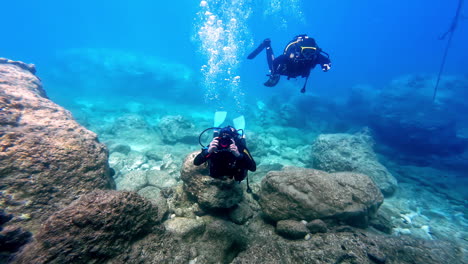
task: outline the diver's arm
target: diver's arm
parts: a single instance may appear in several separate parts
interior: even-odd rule
[[[217,150],[219,142],[218,139],[218,137],[215,137],[210,143],[209,147],[207,148],[203,148],[201,152],[201,153],[198,154],[194,160],[194,165],[196,165],[197,166],[202,164],[208,160],[211,154]]]
[[[195,166],[198,166],[204,163],[209,159],[210,153],[208,153],[207,149],[203,149],[195,158],[193,163],[194,163]]]
[[[328,71],[331,67],[331,63],[330,59],[322,54],[319,54],[317,60],[317,64],[320,64],[324,72]]]

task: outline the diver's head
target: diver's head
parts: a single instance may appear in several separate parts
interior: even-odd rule
[[[236,129],[230,126],[228,126],[223,128],[219,131],[218,138],[219,144],[218,148],[219,147],[220,149],[227,148],[232,144],[232,139],[234,139],[238,137],[239,135]]]
[[[311,38],[307,36],[304,36],[302,40],[300,45],[301,49],[301,55],[303,59],[310,60],[315,60],[320,53],[321,49],[318,46],[314,38]]]
[[[319,48],[315,46],[309,46],[307,47],[301,47],[301,54],[304,59],[315,59],[317,56],[319,52]]]

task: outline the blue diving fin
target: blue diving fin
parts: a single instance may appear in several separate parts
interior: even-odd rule
[[[216,111],[214,115],[214,122],[213,127],[220,127],[223,122],[225,121],[227,114],[227,112],[225,111]]]
[[[245,127],[245,119],[243,115],[240,116],[234,119],[233,120],[234,127],[238,130],[240,130],[240,129],[244,131]]]

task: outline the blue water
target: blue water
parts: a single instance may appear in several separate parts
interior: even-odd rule
[[[243,6],[228,5],[230,9],[251,10],[251,14],[245,21],[245,35],[248,45],[252,39],[256,44],[268,37],[272,39],[273,47],[278,55],[286,43],[296,34],[305,33],[315,37],[322,48],[331,54],[334,69],[326,74],[313,73],[315,93],[332,91],[338,95],[358,83],[384,85],[396,76],[413,73],[423,73],[436,74],[441,60],[445,42],[436,39],[449,28],[458,1],[368,1],[364,0],[351,2],[335,1],[266,1],[236,1]],[[73,48],[111,48],[139,52],[187,65],[197,71],[206,59],[198,52],[199,44],[192,39],[197,28],[196,13],[201,10],[198,1],[140,1],[130,4],[126,1],[113,0],[93,1],[88,0],[69,2],[48,0],[42,1],[20,1],[5,1],[1,4],[3,24],[2,33],[4,37],[0,45],[2,56],[37,64],[40,72],[46,69],[57,51]],[[468,53],[466,49],[468,42],[467,22],[462,20],[455,34],[452,47],[449,53],[445,74],[467,74]],[[252,62],[240,59],[239,72],[242,77],[243,90],[248,94],[262,95],[271,92],[260,85],[267,71],[265,60],[260,58]],[[240,47],[243,52],[253,46]],[[270,6],[278,4],[277,11]],[[226,11],[223,18],[229,19]],[[243,53],[238,58],[245,58]]]
[[[137,0],[132,2],[120,0],[42,1],[15,0],[1,2],[2,28],[0,46],[0,57],[37,64],[38,73],[50,98],[72,111],[93,101],[108,104],[107,113],[123,105],[128,98],[143,104],[153,104],[153,99],[168,105],[155,107],[168,115],[187,109],[200,113],[184,110],[187,116],[205,115],[220,109],[246,115],[248,125],[256,133],[263,132],[273,125],[292,126],[302,131],[296,135],[287,134],[301,142],[302,133],[352,133],[370,125],[376,139],[376,150],[397,177],[410,166],[438,168],[436,176],[447,170],[447,192],[456,197],[464,213],[468,195],[462,186],[466,183],[468,167],[466,147],[468,135],[468,80],[468,21],[460,19],[449,51],[437,101],[432,104],[432,92],[447,40],[437,40],[451,25],[459,1],[425,0],[338,1],[264,0],[196,1],[192,0],[166,1]],[[303,80],[283,80],[274,88],[263,87],[268,69],[264,53],[251,61],[246,60],[247,54],[266,38],[270,38],[275,54],[279,55],[293,36],[305,33],[314,37],[321,48],[330,54],[333,68],[325,74],[318,68],[313,70],[305,96],[299,93]],[[266,111],[275,116],[274,121],[255,119],[255,111]],[[83,124],[92,126],[77,112],[73,112]],[[436,179],[421,172],[429,184]],[[468,8],[465,4],[461,14],[468,15]],[[280,106],[286,102],[292,106]]]

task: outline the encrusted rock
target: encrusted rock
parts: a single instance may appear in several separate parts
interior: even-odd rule
[[[319,219],[316,219],[306,224],[306,226],[308,229],[312,234],[319,233],[326,233],[328,229],[326,223]]]
[[[354,263],[365,264],[388,263],[408,264],[417,263],[433,264],[446,263],[466,263],[462,259],[462,254],[458,248],[444,241],[424,240],[415,239],[408,236],[401,238],[384,235],[376,235],[372,233],[362,233],[362,231],[357,233],[334,233],[330,232],[312,236],[310,240],[297,240],[293,242],[286,243],[272,238],[270,234],[262,239],[258,238],[254,241],[250,243],[247,250],[239,253],[233,261],[228,263],[238,264],[251,263],[315,263],[319,264],[338,263]]]
[[[165,222],[165,224],[170,232],[166,232],[163,236],[152,234],[136,242],[131,251],[124,252],[114,263],[138,262],[139,263],[231,263],[234,258],[241,252],[247,248],[248,242],[247,230],[243,226],[237,225],[231,222],[221,220],[207,216],[197,219],[176,217]]]
[[[384,210],[379,210],[374,218],[370,220],[370,225],[376,229],[382,232],[389,234],[391,234],[393,226],[392,225],[391,216]]]
[[[157,220],[159,222],[163,221],[167,216],[169,210],[166,198],[164,197],[159,188],[151,186],[148,186],[138,191],[138,194],[147,199],[158,207],[158,211]]]
[[[169,143],[184,142],[191,143],[195,142],[198,136],[198,132],[194,131],[194,125],[192,123],[182,116],[165,116],[159,121],[158,128],[161,134],[161,136],[164,142]]]
[[[307,235],[308,231],[308,230],[305,224],[299,221],[291,220],[282,220],[277,222],[276,228],[276,232],[280,235],[286,238],[295,239],[299,239],[303,238]]]
[[[23,63],[0,62],[0,176],[0,193],[7,194],[0,197],[0,203],[8,203],[6,211],[16,216],[29,215],[29,220],[24,219],[19,225],[34,232],[46,218],[81,195],[95,189],[115,188],[108,164],[108,153],[106,147],[98,141],[96,134],[84,128],[75,121],[69,112],[48,99],[38,77],[32,74],[31,67],[26,69]]]
[[[240,184],[231,179],[223,180],[213,178],[209,176],[207,166],[203,165],[197,166],[193,165],[193,161],[195,157],[199,152],[193,152],[186,157],[181,169],[181,178],[184,183],[184,190],[192,196],[199,204],[199,205],[205,209],[231,208],[243,200],[243,191]]]
[[[192,237],[200,236],[205,230],[205,225],[204,221],[200,219],[201,220],[191,218],[181,217],[175,217],[164,222],[165,227],[168,232],[179,237],[187,239],[187,238]]]
[[[110,150],[110,152],[119,152],[126,155],[131,151],[131,147],[127,145],[121,144],[120,144],[113,146]]]
[[[362,173],[368,175],[378,186],[384,195],[390,195],[394,193],[397,187],[397,182],[393,175],[378,161],[377,157],[372,148],[372,140],[370,136],[364,133],[359,133],[354,135],[346,134],[323,134],[318,137],[313,144],[312,159],[312,164],[314,168],[328,172],[345,172],[345,171]]]
[[[229,216],[231,220],[232,221],[237,224],[243,224],[247,222],[252,217],[254,213],[249,204],[246,200],[244,200],[229,212]]]
[[[148,170],[146,173],[149,185],[155,186],[159,188],[165,188],[174,186],[177,184],[176,175],[172,174],[170,170]]]
[[[351,173],[334,173],[330,174],[322,171],[310,169],[288,167],[280,171],[273,171],[268,173],[266,177],[262,180],[261,187],[259,194],[260,198],[259,202],[265,215],[275,221],[286,220],[307,220],[331,218],[346,221],[350,224],[357,226],[367,226],[369,218],[373,216],[383,201],[383,197],[380,191],[371,179],[367,176],[363,174]]]
[[[0,58],[0,64],[10,64],[15,65],[23,69],[28,71],[33,74],[37,73],[36,72],[36,69],[34,64],[29,64],[19,61],[15,61],[4,58]]]
[[[10,221],[13,217],[13,215],[5,213],[3,209],[0,209],[0,263],[7,263],[10,258],[12,254],[16,253],[20,248],[31,240],[32,234],[15,225],[10,225],[3,227],[4,224]]]
[[[134,191],[138,191],[144,187],[148,184],[147,176],[146,175],[146,171],[136,170],[135,171],[131,171],[125,174],[116,181],[118,191],[119,190]]]
[[[108,259],[121,253],[136,239],[149,233],[156,223],[154,217],[157,213],[157,208],[148,201],[135,193],[129,192],[105,191],[95,191],[82,197],[65,208],[55,213],[43,224],[34,242],[28,245],[19,256],[17,260],[18,263],[101,263]]]

